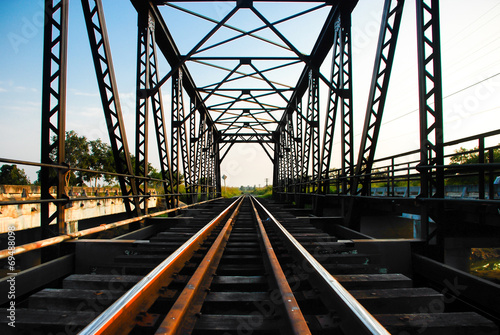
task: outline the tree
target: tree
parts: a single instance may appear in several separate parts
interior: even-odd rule
[[[479,147],[476,147],[472,150],[461,147],[460,148],[460,149],[455,150],[455,155],[453,155],[450,159],[450,164],[452,165],[463,164],[467,164],[478,163],[479,159],[479,156],[477,151]]]
[[[86,164],[88,169],[95,171],[99,171],[114,172],[115,170],[113,155],[111,147],[107,143],[103,143],[100,138],[89,142],[89,152],[86,158],[87,159]],[[106,174],[101,173],[97,173],[83,172],[82,175],[84,180],[89,181],[91,184],[93,180],[97,188],[97,180],[103,177],[108,184],[114,180],[114,177]]]
[[[75,131],[71,130],[71,131],[66,132],[65,147],[65,162],[71,167],[76,167],[86,169],[88,168],[89,154],[89,144],[87,138],[84,136],[79,136]],[[71,172],[70,176],[69,185],[74,186],[80,186],[84,185],[84,173],[79,171],[75,172]]]
[[[461,147],[459,149],[455,150],[455,154],[450,158],[450,165],[461,164],[470,164],[479,163],[479,148],[475,146],[472,150]],[[493,160],[491,163],[496,162],[500,162],[500,148],[489,149],[493,151]],[[489,152],[485,152],[485,163],[490,163]]]
[[[162,173],[153,167],[151,165],[149,168],[149,176],[150,178],[162,180]],[[154,180],[156,181],[150,181],[148,185],[148,186],[156,189],[157,188],[160,186],[161,182]]]
[[[460,165],[475,164],[479,163],[479,148],[477,147],[473,148],[472,150],[461,147],[459,149],[455,150],[454,155],[450,159],[450,165]],[[467,170],[458,170],[461,171],[456,173],[454,178],[448,180],[446,184],[458,184],[462,185],[469,184],[476,184],[478,181],[477,170],[465,171]],[[490,149],[493,150],[493,159],[492,163],[500,161],[500,148]],[[485,152],[485,163],[490,163],[490,158],[488,152]],[[486,176],[486,180],[489,178]]]
[[[0,169],[0,184],[5,185],[29,185],[30,181],[26,174],[24,170],[17,168],[17,165],[3,165]]]
[[[86,182],[96,186],[99,179],[103,178],[105,183],[109,185],[115,181],[116,177],[106,173],[117,173],[116,169],[114,157],[111,146],[100,139],[90,141],[84,136],[79,136],[74,130],[66,132],[65,147],[65,163],[72,168],[77,168],[95,171],[96,172],[78,171],[70,173],[69,186],[83,186]],[[157,179],[162,179],[160,173],[148,162],[148,176]],[[132,173],[135,173],[135,157],[131,154]],[[180,181],[183,182],[183,176],[180,174]],[[53,155],[52,159],[57,158]],[[123,155],[123,151],[119,154]],[[174,175],[174,183],[176,180]],[[39,184],[39,180],[35,183]]]

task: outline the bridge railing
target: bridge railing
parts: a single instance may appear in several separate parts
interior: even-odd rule
[[[444,143],[445,153],[444,157],[447,164],[440,166],[431,167],[444,169],[445,186],[446,198],[499,199],[500,177],[500,130],[472,136]],[[376,159],[373,164],[374,167],[370,173],[359,175],[353,173],[343,174],[341,169],[330,169],[329,177],[318,180],[313,180],[309,177],[301,180],[285,180],[274,188],[277,193],[290,193],[309,194],[320,193],[328,195],[339,195],[352,193],[342,185],[351,185],[353,180],[361,180],[369,177],[369,188],[365,194],[369,196],[414,197],[420,195],[420,176],[422,171],[432,168],[420,165],[419,150],[414,150],[399,154]],[[496,136],[498,141],[495,145],[485,146],[487,141],[493,142]],[[474,148],[464,150],[463,145],[471,146],[471,142]],[[328,187],[321,189],[317,186],[325,183]],[[449,193],[455,194],[448,197]]]
[[[71,209],[76,204],[88,209],[84,204],[97,202],[100,210],[86,211],[84,216],[78,215],[79,220],[101,217],[103,211],[107,214],[116,214],[126,212],[124,206],[119,207],[127,199],[137,198],[146,200],[141,202],[141,215],[146,215],[150,212],[156,212],[176,208],[185,203],[195,203],[220,197],[214,185],[207,184],[201,185],[196,183],[185,189],[192,192],[182,192],[165,194],[161,191],[151,186],[146,194],[124,195],[117,187],[111,191],[106,187],[89,187],[93,192],[73,192],[73,186],[68,184],[68,178],[66,178],[66,185],[62,193],[63,197],[58,197],[55,187],[50,190],[50,198],[45,198],[40,194],[35,194],[31,191],[24,191],[18,195],[10,195],[5,199],[0,199],[0,216],[7,218],[8,213],[15,212],[18,217],[26,206],[33,212],[28,219],[30,226],[25,228],[20,220],[12,224],[12,220],[4,221],[0,226],[0,234],[6,233],[6,225],[17,230],[28,228],[35,228],[40,226],[40,221],[33,216],[41,212],[38,207],[44,204],[50,204],[49,211],[55,212],[55,205],[62,205],[65,211]],[[79,172],[116,177],[120,176],[140,180],[145,180],[149,183],[164,183],[169,181],[149,177],[133,176],[112,172],[98,171],[63,165],[46,164],[5,158],[0,158],[0,163],[24,166],[47,167],[61,172],[67,176],[72,172]],[[78,226],[73,223],[74,218],[65,217],[65,234],[78,233]],[[114,205],[104,211],[100,205],[110,202]],[[59,235],[55,230],[50,236]],[[55,229],[55,225],[50,224],[51,229]],[[151,203],[151,199],[156,200]]]

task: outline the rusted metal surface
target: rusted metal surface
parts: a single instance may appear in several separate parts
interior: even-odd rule
[[[123,226],[149,218],[173,212],[209,202],[220,199],[221,198],[212,199],[194,204],[187,205],[154,213],[133,218],[112,223],[102,225],[84,230],[78,232],[54,237],[26,244],[20,246],[16,246],[14,250],[5,249],[0,251],[0,259],[4,259],[10,256],[14,255],[14,256],[31,251],[39,249],[58,244],[62,242],[86,236]]]
[[[169,335],[178,334],[186,318],[194,316],[194,314],[191,307],[196,295],[200,294],[202,284],[207,284],[206,281],[215,271],[218,265],[228,238],[231,232],[234,221],[239,212],[243,200],[240,200],[239,204],[221,231],[213,244],[186,286],[162,322],[155,334]]]
[[[154,302],[159,295],[162,287],[166,287],[172,280],[173,274],[178,272],[200,246],[201,242],[209,235],[213,228],[219,224],[229,213],[236,205],[238,200],[236,200],[220,214],[186,242],[140,281],[84,329],[79,334],[126,334],[134,327],[136,318],[139,313],[146,311]]]
[[[280,265],[269,238],[260,218],[257,210],[253,201],[251,201],[255,216],[268,259],[279,290],[279,295],[280,297],[287,315],[291,330],[291,333],[299,335],[307,334],[311,334],[310,330],[291,289],[289,285],[286,277]]]
[[[284,238],[294,249],[296,257],[300,257],[300,261],[314,272],[310,272],[318,277],[318,289],[322,290],[321,295],[327,295],[335,303],[339,315],[341,319],[341,328],[345,331],[355,334],[372,334],[389,335],[389,333],[358,301],[329,273],[301,244],[279,223],[267,209],[254,198],[254,200],[262,209],[275,225],[277,226],[278,230]]]

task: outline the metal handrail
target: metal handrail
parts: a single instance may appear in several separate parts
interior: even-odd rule
[[[69,234],[62,235],[26,244],[20,246],[16,246],[13,250],[5,249],[0,251],[0,259],[4,259],[10,256],[16,256],[20,254],[58,244],[70,240],[90,235],[107,230],[112,229],[143,220],[147,218],[154,217],[184,209],[216,200],[221,199],[220,197],[215,199],[212,199],[202,202],[183,206],[137,217],[119,221],[113,223],[100,225],[96,227],[91,228]]]

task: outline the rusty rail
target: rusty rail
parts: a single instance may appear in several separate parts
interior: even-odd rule
[[[202,292],[202,286],[208,286],[207,279],[215,273],[223,253],[228,237],[231,233],[234,222],[243,201],[240,201],[229,219],[219,234],[217,238],[205,256],[197,269],[180,295],[159,327],[155,334],[160,335],[168,335],[177,334],[185,322],[188,317],[193,317],[196,311],[191,310],[195,300]]]
[[[147,311],[159,295],[159,291],[170,283],[172,274],[179,271],[184,264],[194,252],[193,246],[200,247],[200,231],[150,273],[83,330],[80,334],[105,334],[128,333],[134,326],[138,315]],[[155,334],[160,335],[172,335],[186,332],[195,324],[191,322],[201,307],[206,291],[204,290],[210,286],[211,278],[218,266],[231,231],[245,196],[243,196],[234,202],[206,226],[201,230],[206,231],[208,226],[213,228],[232,212],[229,218],[185,287],[161,323]],[[262,241],[269,264],[284,308],[291,334],[302,335],[311,334],[308,326],[280,265],[254,203],[252,202],[254,217],[257,222],[259,235]],[[204,237],[209,233],[205,232]]]
[[[279,295],[283,304],[288,319],[292,334],[303,335],[311,334],[310,330],[297,302],[279,262],[259,215],[257,209],[253,200],[251,200],[252,206],[258,226],[261,237],[263,241],[265,250],[277,285],[279,290]]]
[[[80,335],[93,334],[126,334],[134,327],[136,318],[140,312],[146,311],[154,302],[159,295],[162,287],[166,287],[172,280],[173,274],[179,271],[200,246],[201,242],[209,235],[213,228],[222,222],[222,221],[237,204],[242,199],[240,198],[235,201],[221,213],[187,241],[134,286],[79,333]]]
[[[284,241],[290,246],[290,252],[295,256],[299,263],[303,264],[306,268],[311,269],[310,275],[316,277],[316,282],[321,292],[331,303],[335,305],[340,317],[340,327],[345,333],[354,334],[366,334],[389,335],[389,332],[359,303],[330,273],[300,244],[272,215],[258,200],[254,198],[255,201],[266,214],[277,228],[279,233],[284,237]]]
[[[26,244],[10,249],[5,249],[0,251],[0,259],[4,259],[10,256],[14,256],[31,251],[55,245],[60,243],[66,241],[90,235],[119,227],[148,218],[170,213],[187,208],[220,199],[221,198],[216,198],[193,204],[183,206],[133,218],[119,221],[109,224],[105,224],[73,233],[58,236],[34,242]]]

